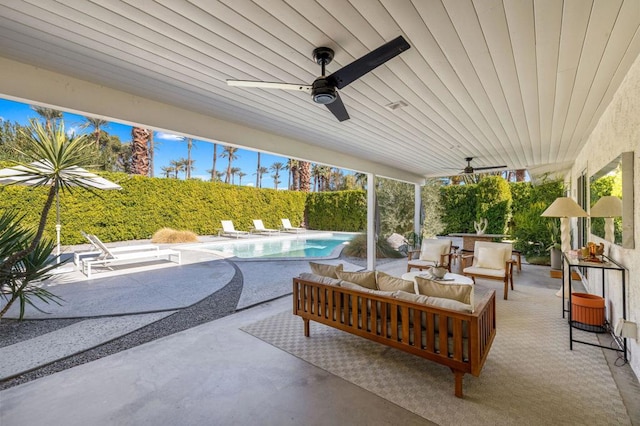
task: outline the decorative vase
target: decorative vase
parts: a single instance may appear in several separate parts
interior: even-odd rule
[[[448,271],[447,268],[441,266],[431,267],[431,272],[433,275],[435,277],[439,279],[445,278],[444,277]]]

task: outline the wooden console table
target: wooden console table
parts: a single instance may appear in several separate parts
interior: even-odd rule
[[[462,250],[474,252],[475,241],[491,241],[494,239],[501,239],[509,237],[509,235],[503,234],[488,234],[466,233],[452,233],[447,236],[456,237],[462,237],[463,243]]]

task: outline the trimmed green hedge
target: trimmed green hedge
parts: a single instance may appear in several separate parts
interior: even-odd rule
[[[446,225],[442,234],[475,232],[474,225],[476,218],[476,201],[477,185],[449,185],[440,188],[440,198],[442,205],[442,222]]]
[[[361,190],[349,190],[345,191],[333,192],[310,193],[307,199],[306,210],[307,226],[312,229],[317,229],[338,231],[353,232],[364,231],[366,228],[366,219],[367,203],[366,192]]]
[[[104,242],[147,239],[157,230],[164,227],[192,231],[199,235],[216,234],[221,225],[220,220],[232,219],[237,230],[249,230],[253,225],[252,219],[262,219],[267,228],[280,228],[282,218],[288,218],[295,224],[302,222],[307,194],[302,192],[282,191],[191,180],[162,179],[128,175],[123,173],[104,172],[100,175],[123,186],[121,191],[89,191],[77,188],[60,196],[62,232],[61,239],[64,244],[84,243],[80,230],[98,235]],[[36,226],[45,201],[47,188],[31,188],[15,185],[0,187],[0,211],[14,207],[27,214],[27,223]],[[49,215],[45,232],[48,238],[55,238],[56,215],[54,206]]]
[[[498,176],[483,177],[477,185],[476,200],[476,220],[487,219],[488,225],[485,232],[488,234],[503,234],[507,229],[507,224],[511,215],[511,208],[512,198],[509,185],[502,177]]]

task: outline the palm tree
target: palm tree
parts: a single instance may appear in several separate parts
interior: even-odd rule
[[[166,178],[170,178],[172,173],[175,173],[175,171],[174,167],[170,166],[162,166],[161,169],[165,177]]]
[[[174,178],[178,179],[178,173],[184,170],[184,163],[183,159],[178,159],[180,160],[172,160],[171,159],[170,164],[173,169],[174,173],[175,173]]]
[[[311,164],[306,161],[299,161],[299,179],[300,183],[299,186],[299,190],[303,192],[310,192],[311,188]]]
[[[193,142],[192,138],[187,138],[187,157],[185,166],[186,174],[185,178],[188,179],[192,178],[191,177],[191,172],[194,168],[193,163],[195,162],[192,158],[191,153],[193,146]]]
[[[231,170],[231,184],[235,184],[235,178],[236,174],[240,172],[241,170],[240,168],[236,167],[232,167]]]
[[[149,176],[149,160],[148,145],[150,130],[138,127],[132,127],[132,162],[131,169],[132,173],[145,176]]]
[[[242,179],[245,175],[246,177],[246,173],[239,171],[238,170],[237,174],[239,178],[239,184],[241,187],[242,183]]]
[[[49,108],[32,105],[31,108],[39,115],[45,119],[46,127],[47,131],[53,132],[53,126],[57,124],[57,120],[62,119],[63,115],[62,111],[57,110]]]
[[[259,188],[260,180],[261,174],[260,176],[261,162],[261,154],[259,150],[257,153],[257,161],[256,174],[255,172],[256,178],[256,187]]]
[[[92,128],[95,142],[96,149],[100,149],[100,141],[101,131],[106,127],[108,127],[109,122],[105,120],[98,118],[85,116],[85,123],[82,124],[81,128]]]
[[[155,150],[154,131],[150,129],[148,145],[149,155],[149,177],[154,177],[154,168]]]
[[[262,178],[264,174],[268,173],[268,168],[263,166],[262,166],[253,174],[256,175],[257,186],[258,188],[262,188]]]
[[[213,148],[212,168],[211,170],[210,168],[211,180],[211,181],[215,181],[215,179],[217,175],[216,167],[217,157],[217,143],[213,143]]]
[[[216,171],[216,181],[222,182],[222,178],[225,174],[225,173],[220,171]]]
[[[274,183],[274,189],[276,189],[277,191],[278,186],[281,182],[279,179],[280,176],[281,175],[273,173],[275,174],[272,174],[272,178]]]
[[[225,183],[230,183],[230,179],[232,175],[231,169],[233,160],[235,160],[239,157],[235,154],[239,149],[234,147],[229,146],[225,146],[221,155],[224,158],[228,158],[228,163],[226,175],[225,179]]]
[[[295,191],[299,189],[299,167],[300,161],[293,159],[289,159],[287,164],[287,168],[289,171],[289,183],[288,188]]]
[[[313,164],[311,174],[312,172],[313,180],[313,191],[318,193],[321,170],[321,166],[317,164]]]
[[[272,176],[274,180],[274,187],[277,191],[278,185],[280,182],[279,178],[280,176],[280,171],[284,168],[284,164],[280,162],[276,162],[271,165],[270,169],[274,172]]]
[[[16,300],[20,301],[20,318],[23,317],[26,304],[34,306],[34,301],[57,302],[58,297],[43,288],[30,284],[46,277],[47,273],[57,265],[49,258],[54,246],[52,241],[42,239],[49,212],[58,193],[70,191],[73,186],[91,190],[90,183],[83,179],[71,170],[76,167],[91,167],[95,154],[91,141],[84,135],[69,137],[65,133],[64,124],[50,122],[51,127],[44,126],[36,120],[30,120],[30,128],[22,152],[26,159],[21,165],[26,171],[25,173],[35,187],[48,187],[47,196],[36,231],[23,227],[20,223],[24,216],[12,211],[6,211],[0,215],[0,286],[9,292],[4,295],[7,302],[0,312],[1,318]],[[34,161],[44,161],[51,165],[50,169],[37,168],[30,164]]]

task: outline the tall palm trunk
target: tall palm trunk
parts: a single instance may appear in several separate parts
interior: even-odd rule
[[[148,176],[149,172],[149,162],[148,143],[150,131],[148,129],[137,127],[132,127],[132,173],[137,175]]]
[[[299,161],[299,169],[300,191],[305,192],[311,192],[311,164],[306,161]]]
[[[191,153],[193,144],[192,138],[187,138],[187,145],[188,151],[186,169],[186,174],[185,178],[188,179],[192,178],[191,177],[192,159]]]
[[[149,177],[154,177],[154,133],[152,129],[149,133]]]
[[[261,154],[258,150],[257,155],[257,159],[256,178],[256,188],[259,188],[260,186],[260,178],[261,158]]]
[[[211,181],[215,181],[217,176],[216,172],[217,152],[217,145],[215,142],[213,145],[213,155],[212,162],[211,177]]]

